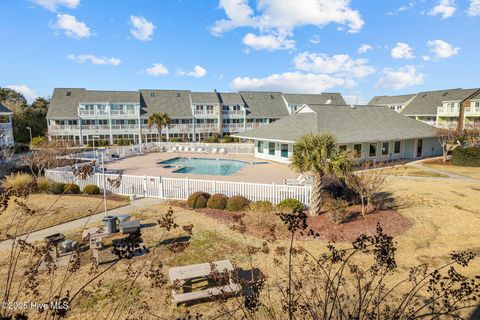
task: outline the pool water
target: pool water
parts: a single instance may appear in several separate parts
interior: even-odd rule
[[[190,158],[179,157],[171,159],[162,162],[160,163],[169,166],[181,166],[181,168],[173,171],[173,173],[186,174],[211,175],[217,175],[226,176],[231,175],[237,172],[244,167],[247,163],[242,161],[234,160],[222,159],[200,158]]]

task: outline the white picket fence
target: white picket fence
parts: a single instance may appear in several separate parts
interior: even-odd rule
[[[269,201],[276,204],[285,199],[290,198],[298,199],[308,207],[310,206],[311,192],[311,186],[293,186],[274,184],[265,184],[242,182],[189,179],[190,178],[179,178],[123,175],[118,189],[113,187],[108,181],[108,179],[117,179],[119,175],[105,174],[106,186],[106,190],[109,192],[122,195],[131,195],[165,199],[186,200],[191,193],[198,192],[207,192],[211,194],[220,193],[224,194],[228,196],[241,195],[252,201]],[[65,183],[77,183],[82,190],[87,184],[95,184],[103,190],[103,174],[97,173],[83,180],[77,179],[71,171],[46,170],[45,176],[53,181]]]

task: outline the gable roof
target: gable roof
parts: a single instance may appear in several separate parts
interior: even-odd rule
[[[476,100],[480,100],[480,90],[478,93],[471,97],[473,98],[470,99]]]
[[[327,104],[338,105],[345,105],[346,103],[343,98],[341,94],[337,93],[322,93],[320,94],[283,94],[286,100],[289,105],[299,105],[308,104],[306,105],[315,104]]]
[[[216,93],[212,92],[192,92],[191,95],[192,103],[195,104],[213,104],[218,105],[218,98]]]
[[[140,90],[141,98],[142,115],[148,116],[155,112],[163,112],[168,114],[172,118],[192,118],[192,111],[191,107],[192,103],[191,98],[191,92],[187,90]]]
[[[238,93],[219,93],[221,100],[224,105],[240,105],[244,104],[244,102],[240,94]]]
[[[387,96],[377,96],[371,99],[371,101],[367,104],[370,105],[382,106],[399,105],[404,105],[409,101],[417,95],[415,94],[405,94],[407,95]]]
[[[78,108],[80,101],[85,93],[86,89],[82,88],[55,88],[53,93],[51,99],[47,113],[47,118],[52,119],[74,119],[78,118]]]
[[[9,114],[13,112],[10,110],[4,105],[0,103],[0,113],[9,113]]]
[[[263,92],[243,91],[239,92],[244,102],[246,103],[247,113],[246,118],[281,118],[289,115],[288,109],[284,99],[281,92]]]
[[[234,135],[242,138],[258,140],[268,140],[294,143],[302,135],[309,133],[321,134],[329,132],[335,135],[339,144],[375,141],[382,141],[435,137],[435,132],[433,127],[402,115],[388,108],[376,106],[362,106],[354,108],[343,105],[310,105],[311,112],[301,112],[279,120],[260,128]]]
[[[437,115],[437,108],[442,105],[444,101],[462,101],[468,98],[472,95],[479,90],[478,88],[476,89],[451,89],[434,91],[422,92],[418,93],[414,99],[410,102],[402,112],[402,114],[407,115]]]

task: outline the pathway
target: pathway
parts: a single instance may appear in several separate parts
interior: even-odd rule
[[[32,242],[43,240],[47,236],[56,233],[66,233],[73,229],[83,228],[87,222],[90,223],[101,222],[104,216],[104,212],[82,218],[33,232],[29,235],[27,241]],[[109,210],[107,214],[111,215],[130,214],[156,204],[163,202],[164,200],[153,198],[142,198],[132,202],[131,204],[121,207]],[[12,244],[11,240],[8,240],[0,242],[0,250],[10,249]],[[26,235],[19,237],[24,240],[28,235]]]
[[[480,182],[480,179],[473,178],[461,175],[456,174],[451,172],[433,168],[423,165],[422,162],[413,162],[415,163],[410,163],[406,165],[409,166],[414,167],[416,168],[425,171],[443,175],[448,177],[446,178],[448,179],[452,179],[459,180],[467,182]],[[425,177],[414,177],[417,178],[427,178]],[[436,178],[439,179],[447,179],[445,178]]]

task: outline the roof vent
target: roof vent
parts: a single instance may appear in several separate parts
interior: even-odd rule
[[[351,109],[356,109],[356,106],[352,104],[351,106],[350,104]]]
[[[422,96],[422,98],[425,98],[427,95],[427,93],[424,93]]]
[[[66,94],[66,96],[71,96],[71,91],[67,91]]]
[[[332,104],[332,100],[330,99],[328,99],[325,104]]]
[[[150,94],[151,97],[154,97],[155,95],[154,91],[153,93],[152,91]]]
[[[271,96],[271,99],[275,99],[273,93]]]
[[[442,95],[442,97],[444,97],[448,95],[448,92],[444,92]]]
[[[179,92],[176,93],[177,98],[181,98],[179,97],[181,96]]]
[[[253,99],[253,95],[251,94],[249,94],[249,98],[252,99]]]

